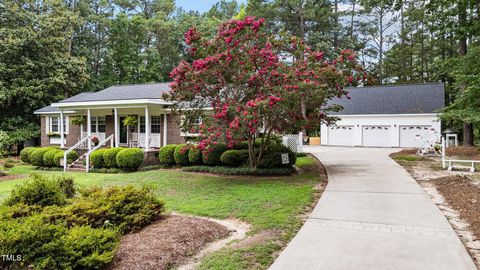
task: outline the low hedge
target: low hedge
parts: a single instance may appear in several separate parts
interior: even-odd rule
[[[226,175],[242,175],[265,176],[274,176],[289,175],[295,172],[295,170],[293,167],[271,168],[258,168],[255,170],[253,170],[248,167],[236,167],[214,166],[216,167],[208,166],[192,166],[190,167],[184,167],[182,171],[191,172],[198,172],[219,174]]]
[[[176,144],[170,144],[172,145],[167,145],[160,148],[159,153],[159,159],[161,164],[170,165],[175,165],[175,159],[174,155],[175,149],[177,146]]]
[[[22,162],[28,163],[32,162],[30,160],[30,154],[35,150],[39,148],[33,147],[27,147],[23,149],[22,149],[20,153],[20,158]]]
[[[43,159],[44,154],[49,151],[53,149],[49,148],[39,148],[34,150],[33,150],[30,155],[30,160],[32,165],[42,167],[40,166],[45,166]]]
[[[105,167],[108,168],[118,168],[118,165],[116,160],[117,154],[121,151],[125,149],[126,148],[115,147],[114,148],[110,148],[105,151],[103,156],[104,160]]]
[[[100,168],[104,168],[105,164],[104,159],[104,154],[107,149],[99,149],[90,154],[90,162],[94,169],[95,168],[100,169]]]
[[[188,154],[189,163],[193,165],[199,165],[203,163],[202,158],[202,151],[198,146],[194,146],[190,148]]]
[[[79,157],[78,153],[76,151],[72,151],[67,154],[67,162],[70,163],[71,163],[78,159]],[[61,150],[57,152],[54,157],[54,162],[56,166],[61,167],[60,162],[60,161],[64,156],[64,151],[61,151]]]
[[[64,152],[58,149],[49,149],[43,156],[43,165],[46,167],[55,167],[56,165],[54,158],[57,153],[62,152]]]
[[[227,151],[227,148],[225,144],[220,143],[215,145],[211,145],[206,149],[202,150],[202,160],[204,164],[214,166],[221,165],[222,163],[220,159],[221,155],[226,151]]]
[[[245,164],[248,162],[249,154],[248,150],[227,150],[221,155],[220,159],[222,163],[226,166],[231,167],[237,167],[241,165]]]
[[[188,155],[189,153],[189,149],[193,146],[189,144],[181,144],[177,146],[174,151],[174,157],[175,163],[182,166],[186,166],[189,165],[189,159]]]
[[[296,156],[294,152],[287,147],[283,145],[279,144],[279,145],[272,146],[267,150],[263,153],[263,156],[260,161],[257,165],[258,168],[273,168],[286,167],[290,167],[295,164],[296,160]],[[282,154],[288,153],[288,163],[283,165],[282,158]]]
[[[119,168],[129,171],[134,171],[138,169],[143,162],[144,158],[144,153],[142,149],[138,148],[128,148],[130,149],[125,149],[119,152],[116,157],[116,161],[118,165]]]

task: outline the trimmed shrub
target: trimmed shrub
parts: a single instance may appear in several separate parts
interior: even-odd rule
[[[189,165],[189,158],[188,156],[190,148],[192,148],[192,145],[188,144],[180,144],[175,148],[174,155],[174,159],[176,163],[176,164],[180,165],[185,166]]]
[[[134,171],[138,169],[143,162],[144,158],[144,153],[142,149],[138,148],[128,148],[130,149],[125,149],[119,152],[116,157],[116,161],[118,165],[119,168],[130,171]]]
[[[271,146],[263,153],[263,156],[260,161],[257,165],[258,168],[271,168],[286,167],[290,167],[295,164],[296,160],[296,154],[287,147],[281,144],[277,145]],[[287,153],[289,162],[286,164],[282,164],[282,154]]]
[[[220,159],[223,164],[230,167],[237,167],[248,162],[249,155],[248,150],[227,150],[221,155]]]
[[[43,163],[45,167],[54,167],[56,166],[54,158],[56,154],[63,151],[56,149],[49,149],[43,156]]]
[[[220,159],[221,156],[227,149],[226,145],[224,144],[219,143],[219,144],[209,146],[208,149],[202,150],[202,160],[204,164],[213,166],[217,165],[221,165],[222,163]]]
[[[60,162],[60,161],[64,156],[64,151],[61,150],[57,152],[54,157],[54,162],[57,167],[61,167]],[[67,162],[70,163],[71,163],[79,158],[79,156],[77,152],[75,151],[71,151],[73,152],[69,152],[67,156]]]
[[[190,148],[188,154],[189,163],[195,165],[199,165],[203,163],[202,158],[202,151],[198,146],[194,146]]]
[[[189,167],[184,167],[182,171],[193,172],[198,172],[219,174],[226,175],[242,175],[265,176],[278,176],[289,175],[295,172],[295,169],[292,167],[270,168],[257,168],[256,170],[252,170],[247,167],[234,167],[214,166],[216,167],[208,166],[191,166]]]
[[[30,155],[30,161],[32,165],[42,167],[40,166],[44,166],[43,157],[45,153],[53,149],[51,148],[36,148]]]
[[[103,155],[105,167],[108,168],[118,168],[118,165],[116,161],[116,157],[119,152],[125,149],[125,148],[116,147],[114,148],[110,148],[105,151]]]
[[[21,161],[25,162],[26,163],[30,163],[30,154],[35,150],[39,148],[33,147],[27,147],[23,149],[22,149],[20,153],[20,157]]]
[[[107,149],[99,149],[95,151],[90,155],[90,161],[93,167],[99,169],[99,168],[103,168],[105,165],[104,158],[104,154]]]
[[[12,191],[9,197],[5,200],[4,204],[10,206],[15,204],[22,203],[28,205],[37,205],[41,207],[51,205],[62,205],[66,203],[66,194],[62,190],[59,183],[56,179],[50,179],[33,173],[30,179],[22,184],[15,187]]]
[[[159,159],[161,164],[171,165],[175,165],[175,159],[174,155],[175,149],[177,146],[176,144],[170,144],[172,145],[167,145],[160,148],[159,153]]]
[[[13,168],[15,165],[16,164],[6,161],[3,163],[3,167],[6,169]]]

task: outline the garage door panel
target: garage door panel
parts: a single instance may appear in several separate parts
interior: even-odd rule
[[[353,126],[349,126],[343,125],[345,126],[333,126],[329,127],[328,132],[329,145],[349,146],[353,146],[354,136],[354,131]]]
[[[400,127],[399,125],[400,135],[399,133],[400,141],[400,147],[418,147],[419,142],[417,138],[419,137],[426,132],[428,132],[431,128],[432,130],[432,126],[424,125],[401,125]]]
[[[364,146],[385,147],[390,147],[391,126],[381,125],[373,125],[371,126],[363,126],[362,129],[362,145]]]

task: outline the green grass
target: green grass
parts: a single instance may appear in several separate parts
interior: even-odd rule
[[[251,247],[240,249],[224,249],[209,256],[202,265],[201,269],[257,269],[267,268],[275,258],[271,255],[281,249],[300,227],[302,223],[299,216],[314,200],[314,185],[322,180],[316,168],[316,160],[311,157],[302,157],[297,159],[296,165],[302,168],[302,173],[289,176],[265,177],[235,176],[217,176],[186,172],[178,169],[166,169],[132,173],[110,174],[93,173],[89,174],[73,172],[65,173],[58,171],[35,171],[33,166],[19,165],[12,168],[9,174],[23,175],[27,176],[32,173],[44,174],[53,176],[68,175],[73,177],[77,185],[84,186],[91,186],[98,185],[105,186],[130,184],[139,185],[146,185],[152,187],[158,196],[165,201],[167,210],[195,215],[212,217],[222,219],[234,217],[251,224],[252,228],[249,234],[254,234],[267,229],[277,230],[281,232],[281,237],[275,241],[270,240]],[[0,200],[5,199],[16,185],[27,180],[23,179],[9,180],[0,182]]]
[[[415,155],[401,154],[397,154],[399,155],[394,155],[392,158],[396,160],[405,161],[417,161],[421,159],[422,158]]]

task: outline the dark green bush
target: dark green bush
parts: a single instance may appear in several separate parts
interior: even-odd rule
[[[95,228],[99,228],[103,226],[107,223],[118,228],[123,231],[137,230],[148,224],[157,218],[164,212],[164,203],[158,199],[151,191],[145,188],[140,189],[130,186],[112,187],[106,189],[94,188],[83,191],[83,196],[74,200],[72,204],[67,206],[63,214],[68,224],[83,225],[89,225]]]
[[[20,153],[20,158],[23,162],[28,163],[30,163],[30,154],[35,150],[39,148],[33,147],[25,147],[27,148],[22,149]]]
[[[176,164],[175,163],[175,159],[174,155],[175,149],[177,146],[176,144],[170,144],[172,145],[167,145],[160,148],[159,153],[159,159],[161,164],[172,165]]]
[[[49,151],[53,149],[51,148],[37,148],[31,152],[30,157],[31,164],[35,166],[44,166],[43,159],[44,154]]]
[[[56,149],[49,149],[43,156],[43,165],[46,167],[54,167],[56,166],[54,158],[56,154],[63,151]]]
[[[231,167],[237,167],[241,165],[246,164],[248,161],[249,155],[248,150],[227,150],[221,155],[220,159],[222,163],[226,166]]]
[[[104,154],[107,149],[99,149],[90,154],[90,162],[93,167],[99,169],[99,168],[103,168],[105,165],[104,158]]]
[[[183,166],[185,166],[189,165],[189,156],[188,158],[189,151],[192,146],[193,145],[187,144],[179,144],[175,149],[174,153],[174,157],[176,164]]]
[[[258,168],[255,170],[253,170],[248,167],[234,167],[214,166],[216,167],[208,166],[192,166],[188,167],[184,167],[182,171],[193,172],[199,172],[219,174],[226,175],[242,175],[265,176],[289,175],[296,171],[293,167],[269,168]]]
[[[60,162],[64,155],[64,151],[61,151],[61,150],[55,154],[54,158],[54,162],[57,167],[61,167]],[[72,151],[67,154],[67,160],[69,164],[73,162],[79,158],[79,156],[77,152],[76,151]]]
[[[271,146],[263,153],[263,156],[260,161],[257,165],[258,168],[272,168],[285,167],[289,167],[295,164],[296,160],[296,154],[287,147],[281,144],[277,145]],[[289,160],[288,164],[283,164],[281,155],[285,153],[289,154],[288,155],[288,160]]]
[[[28,205],[37,205],[42,206],[55,205],[62,205],[66,203],[66,195],[61,188],[57,179],[50,179],[36,174],[32,174],[31,178],[22,184],[15,187],[12,191],[10,195],[5,201],[5,205],[12,205],[16,204],[21,203]]]
[[[73,179],[71,178],[65,177],[61,177],[57,179],[57,182],[61,190],[66,196],[68,198],[72,198],[75,196],[76,190]]]
[[[143,162],[144,158],[144,153],[142,149],[136,148],[128,148],[130,149],[125,149],[121,151],[117,154],[116,160],[119,168],[130,171],[134,171],[138,169]]]
[[[189,163],[193,165],[199,165],[203,163],[202,158],[202,151],[198,146],[194,146],[190,148],[188,154]]]
[[[299,153],[295,153],[295,154],[297,158],[301,157],[305,157],[308,155],[306,153],[300,152]]]
[[[204,164],[214,166],[219,165],[223,164],[222,163],[220,159],[221,156],[227,149],[226,145],[220,143],[215,145],[211,145],[206,149],[202,150],[202,160]]]
[[[116,147],[114,148],[110,148],[105,151],[103,156],[104,160],[105,167],[108,168],[118,168],[118,165],[116,161],[116,157],[119,152],[125,149],[125,148]]]

